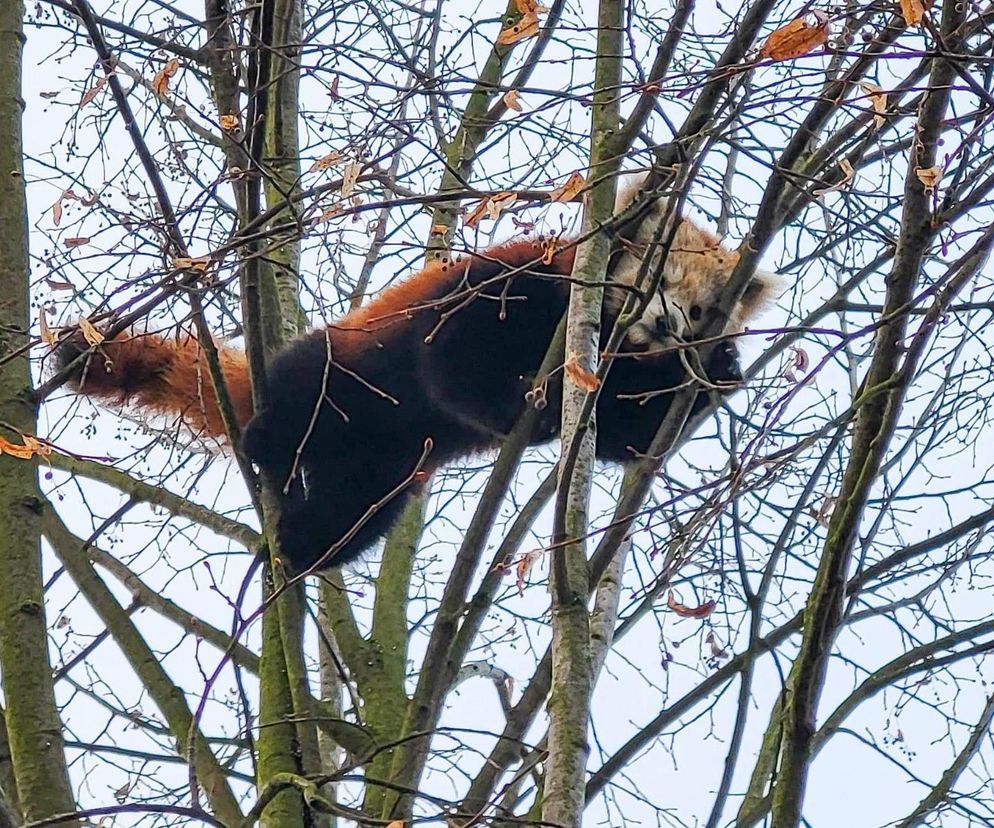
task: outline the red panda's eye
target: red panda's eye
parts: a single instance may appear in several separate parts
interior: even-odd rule
[[[692,321],[697,321],[701,318],[702,314],[702,310],[700,306],[696,305],[691,307],[689,314]]]

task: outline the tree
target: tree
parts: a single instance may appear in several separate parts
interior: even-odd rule
[[[880,2],[813,7],[755,0],[734,11],[677,0],[661,16],[643,3],[510,0],[507,6],[302,0],[105,5],[47,0],[29,12],[25,86],[27,151],[19,145],[20,8],[3,6],[2,140],[2,304],[0,646],[8,760],[0,763],[5,822],[106,816],[227,825],[551,824],[655,822],[738,826],[988,824],[993,806],[984,775],[994,703],[989,691],[990,460],[992,245],[991,6]],[[215,343],[244,342],[258,395],[267,359],[307,325],[327,322],[423,264],[521,232],[578,239],[570,311],[562,327],[569,367],[546,365],[566,384],[563,446],[526,450],[530,412],[495,453],[442,470],[382,547],[356,566],[301,583],[288,578],[273,531],[281,499],[238,452],[223,452],[165,419],[102,411],[68,393],[46,362],[61,329],[85,321],[92,342],[131,328],[192,333],[208,358],[204,379],[226,396]],[[649,169],[647,187],[672,193],[669,207],[740,243],[738,266],[713,308],[699,358],[707,357],[757,264],[782,273],[786,292],[762,324],[736,340],[748,365],[749,386],[686,422],[696,386],[679,392],[648,453],[620,471],[593,464],[594,398],[618,351],[593,347],[609,253],[627,217],[610,218],[619,175]]]
[[[30,443],[36,429],[37,405],[32,399],[28,350],[30,320],[27,284],[27,211],[22,160],[20,79],[23,38],[21,3],[7,3],[0,11],[0,131],[0,165],[3,169],[3,197],[0,201],[0,283],[5,300],[0,307],[0,347],[5,363],[0,380],[0,418],[6,433],[0,447],[0,526],[3,538],[0,559],[0,667],[3,673],[4,717],[6,725],[0,734],[5,758],[0,816],[5,824],[16,824],[22,819],[35,820],[74,810],[46,642],[46,612],[43,599],[40,550],[42,500]]]

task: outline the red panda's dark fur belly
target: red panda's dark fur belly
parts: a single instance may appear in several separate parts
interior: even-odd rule
[[[433,266],[390,291],[366,308],[291,344],[272,361],[267,378],[269,404],[252,418],[244,432],[244,449],[273,483],[286,491],[279,531],[282,549],[297,572],[315,565],[336,566],[354,559],[386,532],[421,485],[424,475],[451,461],[498,444],[520,416],[555,328],[566,310],[569,288],[572,252],[559,253],[550,265],[540,263],[541,249],[530,242],[518,242],[446,267]],[[680,356],[672,351],[656,355],[621,356],[614,361],[597,407],[597,455],[613,461],[631,460],[647,449],[669,407],[673,388],[685,378]],[[547,406],[531,442],[547,442],[559,433],[559,384],[551,382]],[[739,379],[734,346],[716,348],[708,373],[714,381]],[[604,319],[604,337],[614,320]],[[702,393],[695,407],[707,402]]]

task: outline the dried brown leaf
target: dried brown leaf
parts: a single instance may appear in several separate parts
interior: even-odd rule
[[[57,337],[48,325],[47,316],[47,310],[42,307],[39,317],[40,338],[43,343],[47,345],[53,345],[57,342]]]
[[[885,124],[884,112],[886,112],[888,100],[887,93],[878,85],[872,82],[864,81],[860,85],[863,90],[870,98],[871,104],[875,112],[874,119],[874,127],[878,129]]]
[[[908,26],[918,26],[922,22],[925,12],[931,4],[931,0],[900,0],[900,6],[902,15]]]
[[[582,174],[578,172],[573,172],[565,183],[553,191],[550,197],[552,202],[569,202],[574,200],[583,190],[586,185],[586,181]]]
[[[360,194],[354,193],[349,197],[349,203],[353,209],[352,220],[353,225],[361,221],[361,216],[359,210],[363,202]]]
[[[514,205],[518,199],[516,193],[506,192],[501,192],[488,199],[488,217],[496,221],[503,211],[508,209]]]
[[[316,160],[309,169],[309,172],[313,172],[328,169],[342,163],[345,159],[345,156],[337,150],[333,150],[324,156]]]
[[[464,220],[464,226],[468,228],[475,228],[487,213],[488,202],[491,200],[488,198],[480,201],[468,212]]]
[[[52,450],[51,445],[30,435],[22,434],[23,444],[14,444],[0,435],[0,454],[6,454],[16,458],[26,460],[36,456],[48,456]]]
[[[90,242],[90,237],[71,237],[63,240],[63,245],[67,248],[74,248],[82,246]]]
[[[825,528],[828,528],[837,498],[831,495],[825,497],[817,510],[809,510],[812,516],[818,524]]]
[[[53,445],[46,440],[27,434],[23,434],[22,439],[26,447],[32,450],[35,455],[41,457],[47,457],[51,455],[53,450]]]
[[[808,54],[826,43],[828,38],[828,17],[821,12],[813,12],[814,24],[809,23],[806,16],[799,17],[771,33],[761,48],[759,58],[777,61],[793,59]]]
[[[579,365],[576,355],[569,358],[564,366],[564,371],[567,376],[574,385],[586,392],[595,392],[600,385],[600,379],[594,374]]]
[[[83,335],[85,340],[90,346],[94,346],[98,345],[104,341],[104,337],[102,333],[94,327],[94,325],[85,318],[80,318],[78,325]]]
[[[716,604],[715,600],[710,600],[696,607],[690,607],[677,601],[672,590],[668,592],[667,603],[667,607],[679,616],[689,618],[702,619],[707,617],[714,611]]]
[[[817,197],[843,189],[854,177],[855,171],[851,163],[844,158],[839,161],[839,166],[843,173],[843,178],[834,184],[828,187],[815,190],[811,194]]]
[[[794,358],[793,366],[797,370],[804,372],[808,370],[810,363],[810,359],[806,350],[798,346],[792,346]]]
[[[503,97],[504,104],[510,109],[517,111],[522,111],[522,106],[519,99],[519,91],[511,89],[506,92]]]
[[[157,96],[161,97],[165,96],[169,89],[170,79],[177,73],[179,66],[179,61],[175,58],[168,61],[155,75],[151,84],[152,90]]]
[[[353,193],[363,165],[359,162],[351,162],[344,167],[342,179],[341,194],[344,197],[348,197]]]
[[[317,225],[323,223],[332,219],[344,212],[344,208],[340,202],[323,210],[319,216],[315,219],[314,224]]]
[[[522,16],[518,22],[507,27],[500,32],[496,42],[500,45],[510,45],[539,34],[541,27],[537,12],[527,12]]]
[[[61,195],[57,202],[52,207],[52,216],[54,227],[59,227],[63,214],[62,199]]]
[[[6,454],[19,459],[29,459],[34,456],[34,452],[29,448],[25,446],[12,443],[0,435],[0,455]]]
[[[475,205],[468,213],[464,221],[465,226],[471,228],[476,227],[481,219],[485,217],[496,221],[503,211],[514,205],[517,200],[517,194],[509,192],[503,192],[482,200]]]
[[[914,172],[925,188],[927,192],[931,192],[936,187],[942,176],[943,172],[942,168],[938,166],[933,166],[929,168],[916,168]]]
[[[239,120],[237,114],[222,114],[219,119],[219,124],[222,130],[229,132],[237,130],[239,125]]]
[[[527,577],[535,562],[542,556],[542,549],[536,549],[528,552],[521,556],[515,568],[516,576],[516,584],[518,589],[519,595],[523,595],[525,587],[527,583]]]
[[[190,269],[202,272],[206,271],[211,262],[211,258],[208,256],[194,258],[186,257],[177,257],[172,260],[173,267],[177,269]]]
[[[556,238],[550,238],[543,243],[543,248],[542,263],[547,266],[551,265],[558,249]]]
[[[65,290],[74,290],[74,286],[71,282],[51,279],[46,277],[45,281],[49,288],[56,291]]]
[[[97,80],[94,86],[85,92],[82,97],[79,106],[81,108],[93,101],[106,85],[106,78],[102,77]]]

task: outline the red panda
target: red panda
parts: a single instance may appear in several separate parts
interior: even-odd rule
[[[550,341],[567,305],[575,248],[567,245],[549,259],[535,240],[515,240],[457,260],[440,259],[324,329],[309,332],[275,355],[267,369],[267,408],[254,413],[246,359],[243,352],[219,346],[221,365],[242,434],[244,452],[285,495],[278,532],[283,553],[295,571],[340,565],[352,560],[387,532],[428,473],[456,459],[497,445],[521,415]],[[659,345],[694,338],[694,325],[725,283],[739,256],[689,220],[682,221],[664,266],[660,290],[628,332],[622,355],[612,364],[597,402],[596,452],[601,459],[623,463],[644,453],[666,414],[675,388],[684,383],[685,365],[676,351]],[[69,380],[75,391],[101,400],[129,404],[145,414],[176,414],[196,433],[223,438],[224,428],[204,360],[195,339],[171,339],[158,334],[129,334],[101,343],[89,365]],[[640,266],[638,250],[650,240],[667,206],[661,198],[638,225],[633,241],[614,261],[609,280],[631,286]],[[776,277],[757,271],[730,321],[728,331],[737,331],[771,299]],[[729,341],[714,348],[706,372],[714,383],[741,382],[735,345]],[[534,445],[553,439],[559,431],[558,391],[554,386],[531,439]],[[625,291],[607,289],[603,312],[602,346],[623,304]],[[57,363],[67,365],[87,347],[73,336],[57,350]],[[637,183],[619,196],[619,210],[636,194]],[[701,409],[708,400],[702,391],[694,405]]]

